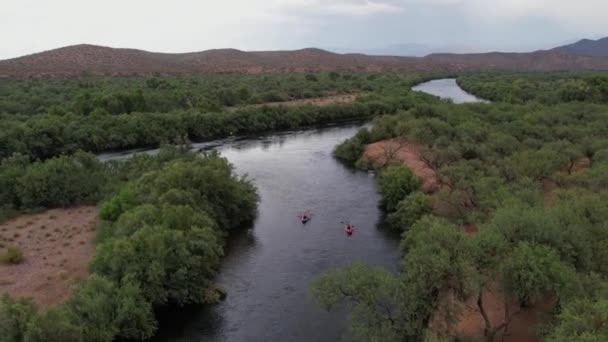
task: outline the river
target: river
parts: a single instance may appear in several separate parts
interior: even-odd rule
[[[456,79],[440,79],[438,80],[434,80],[420,84],[412,88],[412,90],[422,92],[439,97],[443,99],[448,99],[457,104],[468,103],[488,102],[485,100],[480,99],[466,92],[457,84]]]
[[[346,168],[332,157],[332,151],[338,143],[354,135],[361,125],[351,124],[345,126],[279,133],[251,139],[228,139],[192,145],[195,150],[216,149],[234,165],[237,173],[247,174],[257,187],[261,198],[257,218],[251,231],[234,232],[229,238],[217,281],[228,293],[226,300],[220,304],[200,307],[172,308],[160,313],[160,329],[156,341],[336,341],[345,333],[347,308],[327,313],[312,301],[308,293],[310,282],[322,273],[356,261],[383,267],[396,272],[399,264],[399,236],[380,227],[381,213],[377,207],[378,199],[373,174]],[[434,95],[447,96],[457,103],[471,101],[453,80],[438,80],[419,85],[415,90],[426,91]],[[133,151],[99,155],[102,160],[127,158]],[[312,220],[304,225],[296,216],[306,209],[313,213]],[[342,220],[351,222],[355,227],[354,234],[348,238],[343,231]]]
[[[237,173],[247,174],[257,187],[261,198],[259,213],[252,230],[231,234],[217,280],[227,291],[228,295],[225,301],[217,305],[198,308],[177,309],[173,312],[162,313],[158,341],[336,341],[345,331],[345,310],[327,313],[308,296],[309,283],[323,272],[357,261],[381,266],[396,272],[399,262],[399,236],[378,227],[381,217],[373,174],[349,169],[338,163],[331,155],[335,145],[355,134],[360,125],[350,125],[340,127],[282,133],[253,139],[223,141],[219,144],[194,145],[195,148],[215,148],[233,164]],[[304,225],[297,218],[298,212],[309,209],[313,213],[312,220]],[[350,237],[346,237],[341,220],[353,222],[356,232]]]

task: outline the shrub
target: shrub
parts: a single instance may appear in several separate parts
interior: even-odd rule
[[[380,204],[382,208],[388,212],[392,212],[395,211],[399,202],[404,199],[411,193],[419,188],[422,182],[419,178],[414,175],[412,171],[403,165],[393,165],[382,171],[377,179],[378,188],[381,198]]]
[[[122,281],[122,287],[102,277],[94,275],[78,286],[70,300],[66,303],[68,312],[74,324],[81,329],[87,341],[112,341],[117,337],[136,339],[145,339],[151,337],[157,329],[150,303],[145,300],[138,286],[128,277]]]
[[[360,157],[364,150],[366,145],[370,142],[370,135],[369,131],[365,128],[363,128],[353,137],[337,145],[334,151],[334,156],[339,160],[343,162],[348,165],[353,166],[357,161]]]
[[[402,231],[409,229],[416,221],[425,215],[431,213],[430,198],[429,196],[421,192],[414,192],[398,203],[395,211],[389,215],[388,220],[392,228]]]
[[[53,341],[70,342],[78,342],[85,341],[81,327],[76,326],[71,320],[67,310],[63,307],[55,307],[46,311],[40,312],[31,319],[27,325],[25,336],[25,341],[30,342],[49,342]]]
[[[0,299],[0,341],[22,341],[28,323],[36,313],[36,308],[32,300],[24,298],[14,300],[4,294]]]
[[[4,253],[0,255],[0,263],[9,264],[18,264],[22,262],[23,262],[24,258],[22,252],[17,246],[12,245],[7,247],[7,249]]]

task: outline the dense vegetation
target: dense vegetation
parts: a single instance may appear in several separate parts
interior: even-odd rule
[[[517,103],[536,102],[552,105],[565,102],[583,102],[608,104],[608,74],[599,73],[556,73],[552,74],[540,73],[508,73],[499,75],[490,73],[484,74],[474,74],[461,77],[457,80],[459,85],[466,90],[482,98],[494,101]]]
[[[336,156],[353,165],[366,143],[393,137],[423,145],[419,156],[436,174],[441,186],[438,192],[431,194],[416,192],[416,179],[401,166],[391,166],[379,172],[378,183],[382,207],[388,212],[391,225],[403,231],[401,272],[395,275],[360,263],[325,274],[314,282],[311,289],[314,297],[329,310],[344,301],[352,304],[349,334],[353,340],[415,341],[460,337],[452,328],[462,314],[464,302],[473,298],[485,325],[485,336],[488,341],[509,328],[512,319],[524,310],[545,311],[552,318],[544,322],[544,338],[549,341],[600,341],[608,338],[608,267],[608,177],[608,108],[600,94],[603,88],[592,88],[596,95],[582,102],[571,103],[569,98],[554,97],[563,92],[559,88],[573,81],[592,84],[608,78],[605,74],[563,75],[469,75],[461,80],[477,95],[505,103],[454,105],[446,103],[420,103],[410,110],[379,118],[371,131],[363,131],[336,148]],[[496,294],[496,289],[504,294],[504,303],[514,301],[519,304],[507,310],[503,321],[497,324],[487,317],[486,297]],[[509,92],[517,87],[514,77],[541,86],[527,90],[532,97],[529,103],[520,96]],[[436,322],[433,331],[427,330],[431,317]]]
[[[60,193],[87,182],[77,177],[76,184],[59,184],[58,195],[49,194],[50,206],[55,200],[66,198],[75,202],[97,193],[98,188],[108,187],[115,194],[103,202],[100,212],[102,222],[98,228],[96,252],[90,264],[91,277],[79,284],[69,302],[57,307],[38,311],[30,300],[3,298],[0,304],[0,341],[111,341],[117,338],[144,339],[153,336],[156,326],[153,309],[160,306],[212,302],[220,295],[213,289],[212,280],[223,252],[224,239],[229,231],[251,222],[254,217],[258,198],[255,189],[248,180],[235,176],[229,163],[215,153],[200,156],[174,148],[162,150],[157,156],[140,155],[126,161],[103,164],[89,160],[93,156],[82,154],[72,157],[62,157],[32,164],[28,167],[39,171],[46,187],[48,177],[70,171],[73,165],[94,164],[93,169],[112,181],[93,183],[95,190],[84,188],[81,193],[64,197]]]
[[[345,300],[354,305],[349,333],[355,341],[411,341],[456,337],[450,327],[461,316],[464,300],[474,298],[484,319],[487,341],[506,330],[521,308],[538,309],[549,301],[551,318],[542,331],[546,341],[605,340],[608,336],[608,115],[606,74],[475,74],[458,78],[464,88],[494,103],[455,105],[405,90],[423,77],[388,74],[329,75],[210,76],[190,78],[140,78],[69,80],[1,80],[0,95],[0,218],[16,212],[40,208],[102,202],[96,252],[90,265],[91,277],[78,284],[69,302],[49,309],[37,309],[31,300],[3,297],[0,303],[0,341],[110,341],[114,339],[145,339],[156,332],[155,307],[214,301],[219,296],[212,282],[228,232],[253,220],[258,196],[249,181],[235,176],[229,163],[215,154],[196,156],[181,148],[164,149],[156,156],[138,155],[126,161],[101,163],[89,152],[203,139],[320,124],[337,120],[377,116],[372,130],[365,129],[336,148],[336,157],[354,166],[370,167],[359,159],[366,144],[393,137],[421,145],[420,158],[436,173],[441,188],[434,194],[420,192],[420,180],[405,166],[386,164],[377,178],[382,207],[387,213],[390,226],[402,232],[402,271],[397,275],[359,263],[321,276],[312,286],[313,296],[329,310]],[[366,93],[354,103],[317,107],[228,107],[337,93]],[[484,300],[498,288],[505,302],[514,300],[519,304],[496,326],[487,316]],[[445,329],[427,329],[432,316],[445,322]]]
[[[278,74],[262,76],[232,75],[210,75],[186,77],[111,78],[44,80],[3,80],[0,84],[0,112],[13,115],[30,116],[48,113],[86,115],[97,113],[115,115],[136,112],[170,112],[176,110],[198,109],[202,111],[217,111],[225,107],[317,97],[331,93],[344,93],[373,90],[366,78],[358,75],[342,75],[333,73],[320,75],[292,75]]]
[[[0,161],[0,220],[16,212],[46,207],[58,207],[76,204],[95,203],[102,198],[108,181],[108,175],[105,167],[94,155],[83,152],[79,152],[71,156],[60,156],[43,161],[30,161],[29,157],[17,153]]]
[[[360,119],[411,107],[421,95],[408,93],[407,88],[425,78],[414,76],[379,74],[330,74],[317,75],[213,76],[185,78],[141,78],[70,80],[0,80],[0,159],[17,152],[36,158],[46,159],[62,153],[72,153],[80,149],[95,152],[107,150],[154,146],[164,143],[181,143],[218,138],[233,135],[244,135],[268,131],[323,124],[348,119]],[[276,106],[239,106],[245,104],[304,98],[335,93],[362,93],[356,102],[321,106],[306,105],[294,107]]]

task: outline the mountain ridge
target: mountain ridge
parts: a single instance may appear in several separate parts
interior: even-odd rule
[[[557,47],[552,50],[556,51],[560,51],[572,54],[588,56],[601,57],[608,57],[608,37],[604,37],[596,40],[588,39],[582,39],[572,44],[565,45]]]
[[[256,51],[244,51],[236,49],[216,49],[183,53],[165,53],[126,48],[116,48],[87,44],[78,44],[0,61],[0,77],[74,77],[95,75],[106,76],[149,75],[155,74],[170,75],[177,75],[207,73],[239,73],[365,71],[369,72],[386,71],[458,71],[511,70],[534,71],[565,70],[608,70],[608,57],[580,55],[557,49],[536,51],[527,53],[513,53],[497,52],[461,54],[449,53],[430,54],[424,57],[384,56],[351,53],[341,54],[313,47],[296,50]]]

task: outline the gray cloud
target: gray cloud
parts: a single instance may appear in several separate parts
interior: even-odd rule
[[[88,43],[122,47],[131,47],[157,51],[177,52],[226,47],[246,49],[275,49],[314,46],[360,48],[365,49],[403,43],[418,43],[443,46],[456,45],[490,49],[520,49],[538,47],[582,37],[608,35],[608,21],[603,18],[608,11],[608,1],[601,0],[340,0],[175,0],[170,2],[162,0],[59,0],[49,1],[27,0],[2,0],[0,7],[0,29],[3,35],[0,51],[0,59],[77,43]]]

